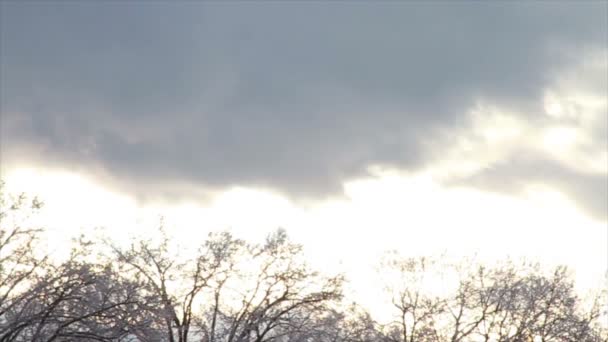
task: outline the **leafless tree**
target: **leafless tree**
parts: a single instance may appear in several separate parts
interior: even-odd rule
[[[606,292],[597,293],[587,302],[576,293],[570,274],[566,268],[558,267],[548,273],[537,264],[508,262],[490,268],[471,261],[448,263],[439,258],[402,258],[391,256],[384,261],[381,273],[385,279],[395,320],[381,325],[357,304],[345,306],[342,301],[343,277],[323,275],[311,269],[304,260],[301,246],[290,241],[284,230],[276,230],[263,243],[249,244],[225,232],[209,234],[195,253],[180,255],[162,227],[159,239],[139,240],[124,248],[107,241],[102,243],[82,237],[75,242],[67,259],[60,261],[45,255],[37,243],[44,231],[29,222],[29,215],[41,207],[40,201],[22,195],[10,197],[0,190],[0,342],[52,341],[199,342],[488,342],[575,342],[608,342]]]
[[[598,294],[590,305],[585,306],[574,290],[574,285],[566,267],[558,267],[551,274],[547,274],[537,265],[507,263],[501,266],[490,268],[468,262],[454,265],[442,264],[439,270],[444,276],[434,280],[454,284],[439,296],[430,296],[426,294],[419,280],[436,272],[432,266],[440,264],[435,260],[430,261],[426,258],[393,260],[389,265],[399,274],[401,283],[390,287],[396,320],[382,329],[387,340],[398,342],[429,341],[450,341],[455,342],[478,341],[522,342],[527,341],[606,341],[606,327],[601,325],[601,319],[606,319],[605,294]]]
[[[196,256],[184,260],[169,250],[170,240],[161,228],[161,241],[157,243],[142,240],[135,243],[128,249],[122,249],[112,245],[113,255],[117,261],[116,267],[125,279],[130,279],[144,284],[140,291],[140,296],[144,301],[140,319],[152,322],[144,329],[133,329],[134,334],[142,341],[176,341],[183,342],[187,341],[194,327],[196,301],[214,286],[221,286],[221,282],[217,284],[219,278],[226,277],[232,267],[233,256],[243,243],[228,234],[217,234],[210,237],[201,248]]]
[[[82,260],[86,253],[87,245],[82,243],[76,244],[67,261],[57,263],[49,261],[48,257],[41,253],[36,243],[43,229],[30,227],[28,219],[30,213],[40,208],[42,204],[35,198],[29,202],[24,195],[10,197],[0,190],[0,341],[40,341],[77,340],[115,341],[127,334],[120,318],[126,312],[135,311],[128,305],[136,305],[134,297],[137,293],[135,285],[120,281],[108,268]]]
[[[311,270],[303,261],[301,255],[301,246],[291,243],[282,229],[269,236],[263,245],[247,246],[244,256],[248,262],[241,262],[239,267],[234,269],[230,278],[226,279],[223,287],[215,287],[213,304],[205,310],[208,314],[201,322],[204,331],[208,331],[208,341],[245,342],[258,342],[276,340],[290,332],[306,331],[314,328],[314,317],[328,311],[328,304],[341,298],[341,290],[342,278],[338,276],[326,278]],[[208,329],[215,322],[219,329]]]
[[[9,310],[20,303],[23,288],[28,286],[28,280],[40,272],[47,263],[47,256],[36,256],[34,252],[42,230],[36,227],[30,227],[27,219],[30,213],[40,209],[41,203],[35,198],[31,201],[23,194],[16,196],[9,196],[4,190],[4,186],[0,182],[0,319]],[[4,320],[0,320],[0,324],[4,324]]]
[[[132,312],[137,312],[137,288],[120,282],[117,277],[108,270],[99,270],[87,264],[77,264],[73,262],[67,262],[46,273],[44,278],[34,280],[32,285],[21,296],[21,300],[4,314],[5,323],[2,329],[2,341],[54,341],[59,340],[104,341],[117,341],[128,335],[128,327],[123,319]]]
[[[294,342],[375,342],[383,340],[381,333],[377,328],[377,324],[368,312],[354,303],[345,308],[335,309],[320,314],[314,317],[307,317],[306,329],[286,329],[284,337],[277,341]]]
[[[395,314],[395,320],[381,329],[386,332],[385,339],[392,342],[437,341],[442,341],[437,321],[445,312],[447,302],[432,291],[428,291],[428,285],[439,280],[432,277],[437,275],[435,265],[436,261],[428,258],[410,258],[408,259],[389,259],[384,261],[383,270],[390,279],[387,280],[386,289],[389,293]]]
[[[298,259],[302,247],[289,242],[283,230],[269,236],[264,245],[249,245],[227,233],[212,234],[199,250],[197,255],[183,260],[169,251],[170,240],[164,235],[159,244],[148,241],[141,241],[127,250],[117,248],[113,249],[121,268],[121,273],[130,279],[136,279],[145,282],[145,293],[141,296],[146,298],[150,314],[154,319],[153,329],[137,334],[141,340],[161,340],[185,342],[192,339],[207,341],[243,342],[248,341],[267,341],[277,338],[277,332],[292,329],[303,322],[302,317],[325,310],[325,304],[340,297],[341,277],[323,279]]]

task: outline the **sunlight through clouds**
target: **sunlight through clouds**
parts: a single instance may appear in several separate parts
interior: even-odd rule
[[[345,272],[352,281],[350,288],[363,302],[371,303],[380,295],[378,287],[370,286],[374,271],[385,252],[392,250],[411,256],[444,254],[454,259],[475,255],[482,261],[493,262],[509,256],[515,259],[525,257],[552,265],[567,264],[574,268],[582,287],[586,288],[601,281],[606,264],[598,265],[606,251],[604,225],[590,220],[573,208],[565,197],[549,188],[538,186],[528,186],[525,196],[519,198],[464,188],[444,187],[429,174],[401,174],[397,172],[386,172],[376,178],[356,180],[345,184],[345,198],[300,208],[280,196],[258,190],[234,189],[221,193],[206,206],[192,202],[180,205],[140,207],[126,196],[109,192],[79,176],[67,173],[47,173],[25,168],[9,174],[7,180],[11,187],[39,195],[48,204],[39,220],[50,228],[49,246],[56,251],[67,245],[71,236],[80,232],[91,232],[91,227],[102,226],[110,236],[154,235],[162,215],[167,232],[184,248],[193,249],[212,231],[227,230],[248,241],[260,241],[270,232],[279,227],[285,227],[294,240],[304,244],[307,257],[314,266],[325,272]],[[586,246],[582,250],[572,246]]]

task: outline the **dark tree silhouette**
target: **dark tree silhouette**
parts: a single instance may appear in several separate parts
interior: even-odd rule
[[[385,324],[378,323],[361,306],[344,304],[342,291],[343,278],[339,276],[323,276],[305,264],[301,246],[290,241],[284,230],[276,230],[261,244],[249,244],[225,232],[209,234],[195,254],[181,255],[161,226],[159,241],[139,240],[124,248],[107,241],[86,240],[84,236],[75,241],[67,259],[60,262],[44,254],[38,244],[44,230],[31,224],[29,217],[43,205],[36,198],[28,199],[25,195],[7,196],[0,185],[0,341],[68,341],[189,342],[461,342],[477,341],[518,342],[538,341],[545,342],[608,342],[606,292],[600,292],[587,303],[575,292],[573,280],[565,266],[548,272],[537,265],[506,263],[489,268],[466,260],[456,264],[449,264],[438,258],[387,258],[380,269],[393,304],[385,309],[393,312],[394,320]]]

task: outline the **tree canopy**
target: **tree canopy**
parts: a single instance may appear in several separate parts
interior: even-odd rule
[[[342,288],[346,279],[340,275],[327,276],[312,269],[304,260],[301,246],[290,241],[284,230],[276,230],[263,243],[251,244],[225,232],[210,234],[194,255],[181,256],[161,226],[159,241],[141,239],[124,248],[112,242],[83,238],[76,240],[67,260],[58,261],[42,253],[37,245],[44,229],[28,224],[28,217],[43,205],[39,200],[22,195],[10,196],[0,190],[0,341],[52,341],[285,342],[391,342],[496,341],[505,342],[544,341],[607,341],[605,293],[600,292],[587,302],[576,293],[573,280],[565,266],[550,270],[528,263],[506,263],[492,267],[474,263],[446,264],[439,258],[403,258],[392,256],[381,263],[380,275],[393,275],[384,282],[392,305],[385,308],[394,318],[389,322],[376,322],[370,313],[344,296]],[[449,276],[451,286],[435,292],[430,284],[440,282]]]

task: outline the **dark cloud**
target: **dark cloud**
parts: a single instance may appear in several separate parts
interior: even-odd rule
[[[11,150],[30,144],[42,146],[43,155],[30,157],[99,171],[142,192],[154,191],[152,184],[184,183],[212,187],[236,185],[266,186],[297,196],[316,196],[339,192],[342,180],[365,173],[366,167],[376,163],[415,170],[437,154],[439,137],[451,129],[467,127],[465,112],[474,101],[481,98],[525,109],[532,116],[537,115],[540,95],[556,71],[576,62],[576,52],[604,46],[607,29],[605,3],[428,3],[252,3],[162,2],[34,3],[2,2],[0,32],[0,95],[3,124],[2,147],[9,156]]]

